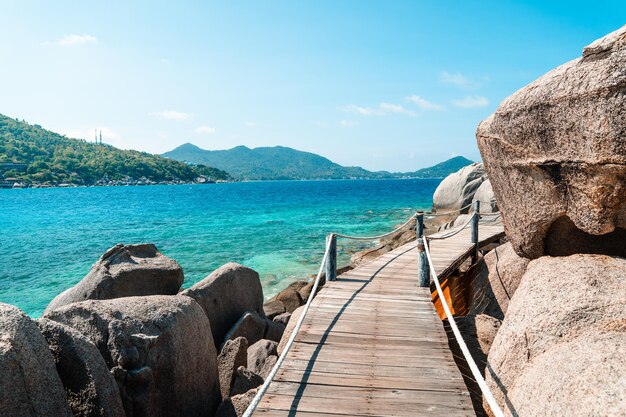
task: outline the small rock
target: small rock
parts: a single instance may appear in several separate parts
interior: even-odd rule
[[[231,396],[235,396],[241,394],[243,394],[263,384],[264,381],[262,377],[255,373],[247,369],[243,365],[237,369],[235,378],[231,392]]]
[[[241,366],[246,366],[248,362],[248,358],[247,354],[248,348],[248,341],[243,337],[239,337],[235,339],[226,341],[217,359],[220,387],[222,398],[225,398],[229,396],[233,385],[237,369]]]
[[[281,339],[286,327],[284,324],[266,319],[266,328],[264,338],[277,342]]]
[[[293,312],[297,308],[304,304],[304,302],[300,294],[296,289],[292,287],[288,287],[282,291],[276,296],[276,300],[282,302],[287,312]]]
[[[254,398],[258,390],[254,389],[249,391],[244,394],[238,395],[231,397],[226,398],[221,404],[218,409],[215,416],[218,417],[242,417],[248,407]]]
[[[287,312],[274,317],[273,321],[276,323],[280,323],[285,325],[286,326],[289,322],[292,315],[292,313],[289,313]]]
[[[263,379],[266,379],[276,363],[278,359],[278,356],[274,355],[272,355],[267,357],[261,369],[258,373]]]
[[[249,344],[253,344],[264,338],[267,325],[266,319],[261,317],[255,312],[246,312],[232,327],[225,337],[225,341],[234,339],[238,337],[245,337],[248,341]]]
[[[250,268],[234,263],[228,263],[213,272],[207,277],[181,293],[196,300],[204,310],[210,322],[214,340],[217,346],[225,340],[225,335],[242,316],[247,311],[255,312],[260,316],[264,316],[263,307],[263,292],[258,273]]]
[[[284,304],[280,301],[274,300],[268,302],[264,304],[263,309],[266,317],[270,320],[279,315],[285,313],[286,310]]]
[[[153,244],[147,244],[127,245],[119,244],[106,251],[92,267],[88,274],[78,283],[53,299],[47,307],[43,314],[67,304],[88,300],[100,300],[134,296],[161,295],[175,295],[179,291],[184,279],[182,268],[176,261],[161,254]]]
[[[247,368],[255,373],[260,374],[261,371],[267,358],[272,355],[277,355],[277,349],[278,343],[270,340],[263,339],[250,346],[247,351]]]

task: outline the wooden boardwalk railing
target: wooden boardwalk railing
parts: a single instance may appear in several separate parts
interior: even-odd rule
[[[339,276],[337,280],[327,282],[310,304],[290,348],[264,388],[245,415],[318,417],[323,416],[470,416],[474,413],[468,392],[450,351],[445,331],[432,303],[430,288],[418,286],[419,254],[416,242],[412,242]],[[473,253],[476,245],[470,242],[471,230],[464,230],[446,240],[433,240],[429,245],[434,256],[432,261],[436,274],[445,274]],[[501,223],[481,223],[479,244],[492,241],[503,233]],[[333,243],[329,240],[325,260]]]

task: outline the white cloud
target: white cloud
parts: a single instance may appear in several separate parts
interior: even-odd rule
[[[151,115],[157,116],[164,119],[168,120],[181,121],[188,120],[192,118],[192,115],[186,113],[173,110],[164,110],[159,112],[151,113]]]
[[[388,114],[403,114],[411,116],[417,115],[412,111],[409,110],[398,104],[395,104],[382,102],[376,107],[366,107],[354,105],[353,104],[340,108],[343,112],[353,113],[365,116],[382,116]]]
[[[94,44],[98,43],[98,39],[94,36],[86,34],[82,35],[73,34],[71,35],[66,35],[57,40],[53,41],[47,41],[43,43],[46,45],[69,46],[75,45],[90,44]]]
[[[453,73],[449,73],[444,71],[440,75],[439,79],[441,83],[453,85],[463,89],[475,89],[480,87],[480,84],[470,79],[461,73],[459,72]]]
[[[413,103],[418,105],[422,110],[443,110],[444,108],[442,105],[436,104],[429,101],[419,96],[415,95],[410,95],[412,96],[407,97],[407,100]]]
[[[359,124],[357,121],[349,120],[341,120],[338,124],[342,127],[347,127],[345,128],[357,126]]]
[[[252,121],[246,121],[245,124],[247,127],[256,127],[257,125],[257,123]]]
[[[195,129],[194,130],[196,134],[207,135],[208,135],[216,133],[216,129],[215,128],[203,125],[204,126],[200,126]]]
[[[489,105],[489,101],[486,97],[478,95],[468,96],[460,99],[456,99],[452,100],[452,104],[457,107],[466,108],[476,108],[485,107]]]

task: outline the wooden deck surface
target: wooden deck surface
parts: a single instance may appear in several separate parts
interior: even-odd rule
[[[417,287],[418,262],[416,244],[412,242],[342,275],[336,281],[327,283],[315,298],[292,348],[255,412],[255,416],[296,416],[307,417],[334,416],[447,416],[475,416],[468,392],[450,351],[446,334],[431,301],[430,289]],[[468,228],[448,240],[432,241],[431,248],[436,271],[444,272],[472,250]],[[481,224],[479,240],[486,242],[502,233],[502,225]]]

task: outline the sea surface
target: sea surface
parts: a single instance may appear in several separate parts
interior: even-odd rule
[[[386,232],[407,219],[415,210],[431,208],[433,191],[441,180],[427,179],[390,180],[286,181],[183,185],[0,190],[0,302],[16,305],[34,318],[40,316],[48,303],[58,294],[78,282],[106,249],[118,243],[154,242],[160,251],[179,262],[185,274],[184,287],[189,287],[226,262],[239,262],[260,272],[266,299],[296,279],[307,279],[317,272],[324,249],[325,237],[330,231],[356,235],[372,235]],[[338,265],[348,265],[350,255],[363,247],[340,240]]]

